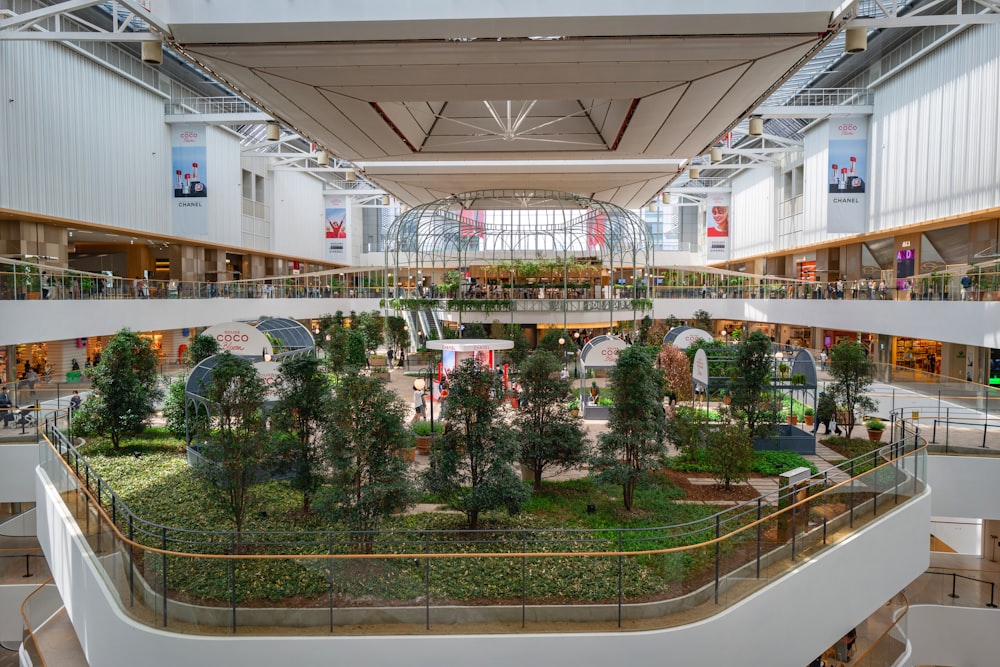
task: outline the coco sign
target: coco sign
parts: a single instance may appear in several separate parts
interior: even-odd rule
[[[593,368],[605,368],[615,366],[620,352],[628,346],[625,341],[615,336],[603,335],[593,339],[584,347],[581,357],[581,361],[585,366]]]
[[[214,338],[218,343],[221,351],[226,351],[238,356],[252,356],[260,358],[265,354],[272,354],[272,347],[266,336],[254,327],[246,323],[238,322],[229,322],[212,326],[205,330],[203,334]]]
[[[266,387],[266,392],[264,400],[265,403],[272,403],[278,400],[278,390],[281,384],[282,380],[279,370],[280,364],[272,361],[268,362],[261,361],[253,364],[254,368]]]

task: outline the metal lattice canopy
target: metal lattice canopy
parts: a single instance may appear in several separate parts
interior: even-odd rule
[[[387,277],[392,275],[396,285],[419,272],[428,277],[441,270],[491,266],[499,268],[510,262],[549,260],[586,262],[611,274],[620,269],[633,271],[632,276],[650,267],[651,244],[645,223],[633,212],[616,205],[565,192],[526,190],[484,190],[458,194],[410,209],[395,219],[387,233],[386,258]]]
[[[315,345],[314,337],[310,330],[301,323],[291,319],[283,318],[270,318],[254,323],[255,327],[269,338],[275,347],[273,358],[277,360],[312,352]]]

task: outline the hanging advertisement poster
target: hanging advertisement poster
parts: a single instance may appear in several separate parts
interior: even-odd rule
[[[345,197],[325,197],[325,244],[327,260],[346,261],[347,257],[347,213]]]
[[[206,237],[208,233],[207,181],[206,150],[206,126],[202,125],[179,124],[171,126],[171,181],[173,213],[172,217],[173,233],[178,236]]]
[[[729,193],[713,193],[708,196],[706,202],[707,258],[713,260],[729,258],[729,242],[730,216],[731,210]]]
[[[586,222],[587,248],[588,251],[594,251],[604,247],[605,243],[605,239],[606,215],[601,212],[593,211]]]
[[[867,199],[866,183],[867,175],[867,120],[863,117],[848,117],[829,120],[828,180],[827,232],[860,233],[866,230]]]

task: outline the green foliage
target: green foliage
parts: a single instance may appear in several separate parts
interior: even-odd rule
[[[425,420],[413,421],[410,427],[414,435],[422,437],[427,437],[432,435],[432,430],[431,423]],[[442,434],[445,430],[444,425],[441,421],[436,421],[433,426],[433,435]]]
[[[363,333],[355,329],[347,330],[347,337],[346,356],[344,367],[346,371],[351,372],[358,370],[366,365],[367,355],[367,342]]]
[[[559,379],[559,372],[562,366],[558,357],[544,350],[538,350],[527,358],[520,367],[519,381],[523,392],[519,411],[513,421],[513,427],[520,446],[520,463],[533,470],[535,491],[541,488],[542,476],[545,471],[564,471],[576,467],[585,460],[586,437],[579,420],[570,416],[563,406],[571,394],[571,381]]]
[[[803,415],[806,416],[814,416],[815,412],[813,408],[808,406],[806,406],[803,410]]]
[[[701,329],[709,333],[712,333],[714,328],[713,319],[710,313],[700,308],[699,310],[695,311],[692,326],[696,328]]]
[[[878,430],[880,431],[885,429],[885,423],[877,418],[871,418],[865,421],[865,427],[870,430]]]
[[[728,389],[732,398],[731,409],[734,415],[747,429],[751,438],[766,436],[773,430],[774,414],[767,401],[771,383],[773,359],[771,353],[771,343],[769,337],[758,331],[753,333],[737,345],[737,354],[730,377]]]
[[[663,372],[653,367],[654,359],[648,348],[633,346],[622,351],[610,375],[610,386],[617,400],[610,412],[608,431],[599,437],[597,453],[592,463],[600,481],[622,486],[623,505],[626,511],[632,512],[636,488],[647,478],[650,471],[657,469],[665,452],[667,426],[662,403],[666,388]]]
[[[227,508],[237,535],[242,532],[247,514],[254,508],[259,499],[253,488],[259,481],[260,470],[269,468],[272,461],[268,434],[265,430],[261,406],[266,392],[263,382],[249,361],[225,352],[214,366],[209,386],[202,386],[202,394],[211,405],[212,418],[204,455],[211,462],[201,468],[200,472],[213,482],[212,487]]]
[[[641,298],[636,298],[631,300],[631,306],[632,310],[639,311],[648,311],[652,310],[653,303],[651,299]]]
[[[518,456],[518,445],[511,432],[499,419],[500,401],[495,399],[503,393],[502,379],[488,370],[480,368],[469,358],[460,364],[450,373],[448,398],[444,405],[442,417],[449,425],[438,441],[438,445],[431,453],[430,465],[424,476],[424,482],[429,490],[449,499],[450,504],[464,511],[470,528],[476,529],[481,513],[504,506],[511,514],[519,512],[528,494],[512,467]]]
[[[166,429],[175,437],[180,438],[193,437],[197,434],[204,432],[208,424],[208,417],[205,411],[191,406],[185,415],[186,396],[185,392],[186,382],[184,378],[172,380],[169,385],[162,412],[166,422]]]
[[[864,347],[856,340],[843,340],[831,349],[828,370],[834,381],[826,390],[833,395],[838,405],[843,405],[847,414],[846,432],[850,434],[853,429],[857,412],[868,412],[876,409],[876,404],[872,398],[867,395],[875,376],[875,364],[869,360]]]
[[[506,353],[509,360],[515,368],[519,368],[521,364],[531,352],[531,348],[530,343],[521,325],[519,324],[510,323],[505,326],[504,338],[513,341],[514,347]]]
[[[324,363],[329,373],[340,374],[346,370],[348,362],[348,340],[349,334],[345,326],[343,315],[339,310],[334,316],[324,315],[319,322],[320,331],[317,337],[317,343],[324,353]]]
[[[126,328],[112,337],[102,353],[101,364],[94,368],[91,377],[93,393],[88,401],[93,403],[89,408],[93,416],[95,432],[108,434],[116,449],[124,436],[137,435],[143,431],[156,403],[162,395],[157,383],[156,369],[158,360],[149,340]]]
[[[309,512],[312,501],[322,482],[322,470],[318,447],[318,439],[326,424],[332,405],[331,387],[328,376],[322,372],[318,360],[310,356],[300,356],[282,362],[279,371],[278,399],[270,411],[272,431],[275,435],[275,449],[283,467],[292,473],[291,486],[302,494],[304,512]]]
[[[219,353],[220,349],[219,343],[215,338],[201,334],[197,334],[190,342],[190,344],[185,352],[185,356],[184,363],[192,368],[205,359]]]
[[[398,453],[399,449],[412,446],[412,434],[404,423],[408,409],[400,398],[376,378],[359,374],[349,374],[343,378],[330,414],[330,427],[325,430],[323,441],[324,462],[331,472],[332,484],[326,488],[319,504],[325,514],[344,523],[354,531],[372,531],[378,529],[391,513],[405,508],[414,497],[414,490],[407,474],[407,464]],[[370,553],[374,536],[367,532],[358,536],[358,550]]]
[[[482,339],[488,338],[484,327],[479,322],[472,322],[470,323],[464,323],[464,328],[461,338]]]
[[[755,451],[751,470],[765,476],[776,476],[789,470],[800,467],[808,468],[813,475],[819,471],[816,466],[799,454],[788,451]]]
[[[389,316],[386,320],[386,338],[390,346],[397,350],[405,349],[409,344],[406,328],[406,322],[403,317],[393,316]]]
[[[370,352],[376,350],[383,340],[384,328],[384,320],[378,311],[373,311],[369,312],[361,312],[352,318],[351,330],[356,330],[361,332],[364,338],[365,350]]]
[[[556,354],[561,358],[564,351],[565,346],[572,344],[572,340],[567,331],[563,329],[552,328],[546,330],[537,344],[537,348],[543,350]],[[560,338],[566,342],[562,345],[559,342]]]
[[[489,313],[494,312],[509,312],[513,307],[514,302],[510,299],[449,299],[445,305],[448,311],[457,312],[464,312],[468,311]]]
[[[724,420],[706,433],[705,451],[709,470],[715,480],[728,491],[734,483],[746,482],[753,460],[753,443],[749,430],[740,421],[724,416]]]
[[[704,411],[678,406],[669,416],[667,423],[667,437],[670,442],[679,452],[677,459],[681,462],[695,461],[698,454],[702,449],[707,422]]]

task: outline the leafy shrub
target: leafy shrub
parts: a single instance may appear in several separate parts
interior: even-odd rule
[[[808,467],[812,474],[816,474],[819,469],[799,454],[788,451],[759,451],[755,452],[752,470],[764,476],[775,476],[792,469],[799,467]]]
[[[877,418],[871,418],[865,421],[866,428],[870,430],[885,430],[885,426],[884,422]]]
[[[412,429],[415,435],[423,437],[432,435],[431,425],[429,421],[417,421],[412,424]],[[439,421],[434,423],[433,432],[435,434],[440,434],[444,432],[444,425]]]

